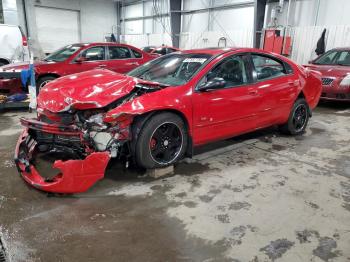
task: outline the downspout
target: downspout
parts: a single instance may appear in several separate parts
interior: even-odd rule
[[[317,26],[318,19],[320,6],[320,1],[322,0],[318,0],[317,4],[316,13],[315,17],[314,26]]]
[[[286,27],[289,27],[290,11],[291,3],[292,0],[289,0],[287,12],[286,25]]]
[[[23,11],[24,17],[24,24],[27,36],[29,39],[30,32],[29,34],[29,30],[27,18],[27,10],[25,0],[22,0]]]

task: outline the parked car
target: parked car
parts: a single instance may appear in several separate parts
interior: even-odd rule
[[[0,66],[12,63],[18,62],[29,61],[29,53],[27,39],[23,32],[19,26],[3,24],[0,24]]]
[[[350,101],[350,48],[337,48],[329,51],[312,61],[304,67],[319,71],[322,75],[322,87],[321,100],[333,100]]]
[[[135,47],[123,44],[111,43],[91,43],[87,44],[79,43],[66,46],[46,57],[43,61],[39,61],[35,63],[35,68],[38,91],[49,82],[54,80],[59,77],[67,75],[81,72],[97,68],[102,68],[109,69],[115,72],[122,73],[126,73],[138,66],[154,58],[154,57],[142,51]],[[23,69],[28,68],[28,63],[18,63],[0,67],[0,91],[10,93],[11,89],[15,90],[14,84],[4,79],[1,81],[1,72],[21,71]]]
[[[125,75],[99,69],[60,78],[44,87],[38,97],[38,117],[34,119],[20,119],[25,128],[18,141],[15,152],[15,162],[23,178],[34,187],[45,191],[65,193],[72,193],[85,191],[97,181],[103,178],[106,167],[111,158],[123,160],[128,163],[132,161],[142,168],[155,168],[167,166],[175,163],[186,155],[190,156],[196,146],[242,134],[273,125],[279,125],[283,132],[293,135],[301,135],[307,126],[312,109],[316,107],[321,93],[320,73],[300,67],[285,57],[256,49],[246,48],[242,49],[226,48],[182,51],[158,58],[139,67]],[[50,179],[42,177],[34,166],[40,153],[46,156],[59,151],[61,156],[52,164],[58,174]]]
[[[144,51],[152,55],[157,56],[161,56],[167,54],[169,54],[180,50],[177,48],[163,45],[159,47],[151,46],[147,46],[141,49]]]

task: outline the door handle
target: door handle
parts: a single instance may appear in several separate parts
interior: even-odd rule
[[[98,64],[98,68],[104,68],[108,66],[104,64],[103,64],[99,65]]]
[[[139,63],[137,62],[130,62],[132,63],[127,63],[127,65],[139,65]]]
[[[295,80],[293,81],[288,81],[288,84],[291,86],[298,86],[299,84],[299,80]]]
[[[259,92],[255,89],[251,89],[253,90],[248,90],[248,94],[253,95],[255,95]]]

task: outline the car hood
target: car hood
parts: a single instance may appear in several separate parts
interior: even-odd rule
[[[322,76],[326,76],[341,77],[345,76],[345,75],[350,73],[350,66],[331,65],[322,65],[310,64],[304,66],[313,70],[319,71],[322,75]]]
[[[39,108],[55,113],[59,112],[63,112],[73,108],[77,110],[95,109],[104,107],[120,98],[122,98],[133,90],[136,84],[142,83],[159,88],[159,84],[116,73],[112,71],[104,69],[96,69],[85,72],[62,77],[49,83],[41,90],[37,100]]]
[[[19,62],[21,63],[16,63],[10,64],[0,67],[0,71],[6,71],[4,72],[15,71],[20,71],[24,69],[28,69],[29,67],[29,62]],[[55,62],[38,61],[34,63],[34,66],[37,66],[51,64],[55,64]]]

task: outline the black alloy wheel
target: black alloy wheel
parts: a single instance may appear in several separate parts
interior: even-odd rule
[[[150,152],[153,159],[160,164],[167,164],[173,161],[180,152],[181,150],[183,137],[180,128],[176,124],[171,122],[167,122],[159,126],[153,133],[150,139],[149,148],[150,146]]]

